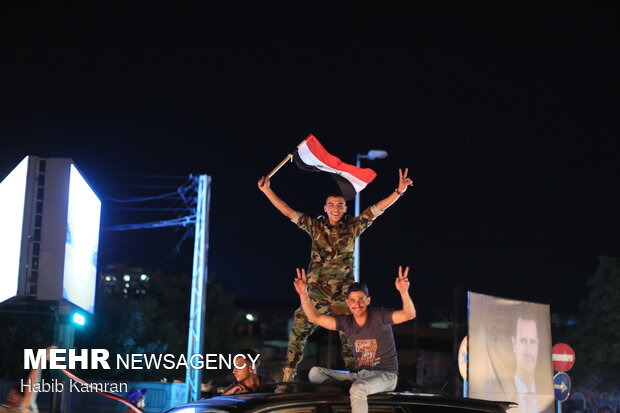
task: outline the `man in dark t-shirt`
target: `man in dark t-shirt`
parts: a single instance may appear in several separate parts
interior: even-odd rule
[[[309,321],[330,330],[343,331],[348,337],[352,345],[358,372],[350,373],[336,371],[321,367],[313,367],[308,376],[313,383],[320,383],[328,379],[343,381],[347,380],[352,381],[350,396],[352,413],[368,413],[367,395],[393,390],[396,386],[398,377],[398,361],[391,324],[399,324],[414,318],[416,311],[409,293],[408,266],[404,271],[399,267],[395,285],[402,298],[402,310],[390,310],[382,308],[369,308],[370,298],[365,284],[353,283],[348,290],[346,302],[351,314],[333,316],[319,313],[311,303],[307,293],[307,283],[305,271],[298,269],[295,281],[295,288],[300,297],[302,307]]]

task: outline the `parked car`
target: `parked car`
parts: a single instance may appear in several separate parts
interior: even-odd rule
[[[288,413],[351,413],[348,390],[336,385],[317,385],[312,387],[292,388],[292,392],[280,393],[255,393],[230,396],[218,396],[186,404],[174,408],[165,413],[227,413],[232,412],[263,413],[267,412]],[[386,392],[369,396],[368,400],[369,408],[369,413],[505,413],[507,409],[518,406],[516,403],[481,400],[440,395],[391,392]]]

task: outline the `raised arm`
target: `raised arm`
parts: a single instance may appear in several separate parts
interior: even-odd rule
[[[413,182],[411,178],[407,177],[408,173],[408,168],[405,168],[404,172],[399,168],[399,181],[396,189],[387,197],[376,204],[377,208],[383,211],[393,204],[399,197],[403,195],[409,186],[413,186]]]
[[[401,296],[403,307],[401,310],[394,311],[392,315],[392,320],[395,324],[399,324],[415,318],[416,312],[413,302],[408,291],[410,284],[408,277],[409,267],[406,267],[404,273],[402,270],[402,266],[399,266],[398,275],[395,282],[395,285]]]
[[[285,202],[275,194],[275,193],[270,187],[270,179],[267,177],[262,177],[258,182],[258,187],[267,197],[270,201],[279,211],[290,219],[292,219],[299,213],[293,209]]]
[[[41,378],[41,373],[40,369],[33,368],[29,373],[28,378],[25,380],[28,386],[24,386],[24,390],[23,399],[20,404],[20,408],[25,411],[29,412],[34,404],[36,404],[37,392],[32,390],[36,384],[40,382]]]
[[[330,330],[337,330],[335,317],[319,313],[310,301],[309,297],[307,294],[307,283],[305,271],[306,270],[297,268],[297,276],[294,282],[295,289],[299,295],[303,309],[309,321],[320,326]]]
[[[26,380],[27,385],[29,386],[25,386],[24,392],[23,399],[20,404],[20,408],[24,410],[24,412],[28,412],[37,410],[36,401],[38,393],[37,391],[32,390],[35,386],[35,385],[41,381],[41,370],[33,368],[29,373],[28,377]],[[50,358],[50,349],[58,347],[51,345],[46,350],[46,358],[48,362]]]

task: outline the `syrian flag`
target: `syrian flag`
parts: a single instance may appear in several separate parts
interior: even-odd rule
[[[319,142],[316,137],[310,134],[298,147],[294,153],[293,157],[298,167],[303,170],[315,172],[327,172],[334,178],[346,200],[353,199],[357,193],[364,189],[377,175],[372,169],[366,168],[360,168],[343,162],[338,158],[328,153],[325,149]]]

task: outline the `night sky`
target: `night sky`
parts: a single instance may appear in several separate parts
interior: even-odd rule
[[[331,2],[318,6],[311,2],[120,2],[86,1],[77,3],[3,2],[0,8],[0,176],[4,177],[25,155],[71,157],[103,200],[102,226],[150,221],[159,214],[124,210],[108,199],[168,192],[172,189],[143,187],[180,184],[182,179],[166,181],[154,175],[210,174],[213,178],[209,264],[209,276],[243,300],[296,301],[293,285],[294,268],[308,264],[310,238],[274,209],[255,184],[267,173],[308,134],[312,132],[331,153],[352,164],[356,154],[379,148],[389,152],[389,159],[363,162],[379,175],[361,194],[362,208],[380,200],[396,188],[399,167],[408,167],[416,184],[362,236],[361,276],[369,285],[375,304],[400,305],[393,283],[398,264],[413,265],[412,294],[422,320],[439,318],[438,310],[451,308],[453,286],[476,292],[550,304],[552,312],[576,312],[588,278],[597,270],[598,254],[620,255],[620,52],[620,3],[608,1],[507,1],[477,2],[432,0],[416,2]],[[186,232],[180,228],[102,233],[99,266],[119,262],[191,272],[192,238],[185,241],[173,262],[164,260]],[[272,180],[272,188],[294,208],[315,215],[321,214],[324,196],[337,188],[331,178],[286,165]]]

